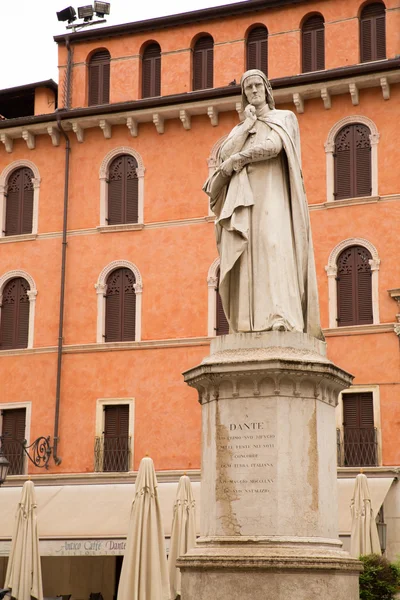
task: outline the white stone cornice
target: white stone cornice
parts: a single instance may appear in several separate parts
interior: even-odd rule
[[[103,131],[104,136],[106,139],[110,139],[112,135],[112,129],[111,125],[109,121],[105,119],[100,119],[99,124],[100,129]]]
[[[212,126],[217,126],[218,124],[218,110],[214,107],[216,106],[209,106],[207,109],[207,113],[210,120]]]
[[[128,115],[126,123],[132,137],[137,137],[138,135],[138,124],[137,120],[133,117]]]
[[[84,141],[84,131],[81,125],[76,121],[75,121],[73,122],[72,123],[72,129],[76,135],[77,139],[78,142],[81,143]]]
[[[332,105],[331,98],[331,96],[328,88],[326,87],[325,87],[321,89],[321,97],[323,101],[325,110],[326,109],[330,109]]]
[[[53,126],[47,126],[47,131],[49,135],[51,138],[53,146],[59,146],[60,142],[60,134],[59,129]]]
[[[390,98],[390,85],[388,81],[387,77],[381,77],[380,82],[381,85],[383,98],[386,100],[389,100]]]
[[[296,92],[297,93],[293,93],[293,102],[295,106],[298,113],[300,114],[304,113],[304,101],[303,97],[300,93]]]
[[[154,113],[153,116],[153,122],[155,126],[157,131],[159,134],[163,134],[164,132],[164,118],[158,113]]]
[[[349,92],[351,96],[351,100],[353,105],[356,106],[359,104],[359,90],[356,83],[350,83],[349,86]]]
[[[7,152],[10,153],[13,151],[13,140],[9,135],[5,134],[1,134],[0,137],[1,142],[3,143]]]
[[[235,107],[235,109],[238,114],[240,121],[243,121],[244,119],[244,111],[241,99],[240,101],[236,102]]]
[[[179,115],[179,117],[182,123],[185,130],[190,130],[191,128],[191,119],[190,115],[187,110],[181,109]]]
[[[29,150],[31,150],[35,148],[35,138],[34,134],[30,131],[29,131],[25,129],[23,130],[22,131],[22,137],[25,141]]]

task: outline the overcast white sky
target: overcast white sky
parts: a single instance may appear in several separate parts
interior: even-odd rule
[[[66,32],[65,24],[58,22],[56,12],[71,5],[75,8],[91,3],[91,0],[84,0],[76,4],[70,0],[0,0],[0,21],[1,25],[0,42],[0,89],[7,88],[52,78],[57,82],[57,48],[52,36]],[[111,0],[111,11],[106,24],[93,27],[100,27],[119,24],[226,4],[240,0]]]

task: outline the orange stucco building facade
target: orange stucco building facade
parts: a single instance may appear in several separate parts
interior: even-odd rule
[[[29,413],[28,443],[42,435],[59,438],[56,450],[60,465],[51,458],[47,472],[26,464],[24,470],[40,483],[68,485],[78,473],[81,482],[109,483],[111,474],[95,473],[94,442],[102,434],[101,407],[109,402],[128,401],[132,450],[128,472],[113,474],[113,482],[132,482],[141,458],[148,452],[165,481],[187,471],[200,479],[200,411],[195,392],[183,383],[182,372],[199,363],[208,352],[210,339],[215,333],[216,250],[213,219],[202,185],[214,167],[219,143],[241,117],[239,78],[246,68],[246,38],[253,27],[260,24],[268,29],[268,71],[278,108],[292,110],[298,118],[301,135],[303,174],[310,210],[322,323],[331,361],[355,376],[352,391],[371,393],[377,439],[376,464],[365,468],[373,477],[393,479],[400,462],[400,362],[395,291],[400,285],[400,265],[397,235],[400,225],[400,152],[398,130],[400,94],[400,0],[385,1],[386,58],[374,61],[360,61],[360,14],[367,4],[357,0],[251,1],[127,25],[81,31],[56,38],[59,50],[58,111],[51,106],[48,87],[37,87],[34,114],[0,122],[0,201],[6,206],[7,179],[16,167],[27,166],[34,172],[33,232],[15,236],[0,235],[0,293],[12,276],[25,277],[35,293],[30,300],[29,342],[26,348],[0,349],[0,402],[2,409],[25,406]],[[338,326],[335,265],[343,248],[361,244],[371,253],[372,323]],[[350,123],[363,123],[371,132],[371,195],[334,200],[334,146],[336,133]],[[119,267],[134,268],[136,280],[136,340],[104,342],[104,294],[108,274]],[[107,168],[115,156],[129,152],[138,163],[139,222],[110,226],[105,219]],[[314,13],[324,16],[325,69],[302,74],[302,25]],[[110,53],[110,91],[107,105],[88,106],[90,57],[100,49]],[[204,33],[213,37],[214,88],[193,91],[193,47]],[[151,41],[161,47],[161,97],[142,98],[142,54]],[[387,517],[392,556],[400,550],[400,502],[393,496]],[[59,370],[60,282],[65,198],[67,202],[65,279],[61,363]],[[10,476],[1,492],[21,484],[25,474]],[[66,141],[62,129],[69,139],[69,188],[65,191]],[[339,465],[339,477],[352,477],[358,469]],[[57,375],[60,383],[57,430],[55,426]],[[338,406],[338,432],[343,417]]]

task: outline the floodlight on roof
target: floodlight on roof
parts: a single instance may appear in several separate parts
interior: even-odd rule
[[[94,12],[95,10],[97,16],[102,18],[105,14],[109,15],[110,13],[110,3],[101,1],[95,1],[94,4]]]
[[[86,6],[78,7],[78,15],[79,19],[84,19],[84,21],[90,21],[93,17],[94,11],[92,5],[84,5]]]
[[[58,21],[68,21],[68,23],[72,23],[76,18],[76,13],[75,9],[71,6],[69,6],[69,7],[60,11],[56,13],[57,15]]]

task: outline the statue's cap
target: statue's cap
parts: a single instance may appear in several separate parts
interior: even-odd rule
[[[244,89],[244,83],[247,78],[254,76],[259,76],[263,80],[266,91],[266,99],[268,104],[271,109],[275,108],[275,103],[273,98],[272,89],[271,85],[266,75],[261,70],[255,69],[251,69],[244,72],[242,76],[240,81],[242,93],[242,97],[243,107],[244,108],[248,105],[248,101],[245,94]]]

